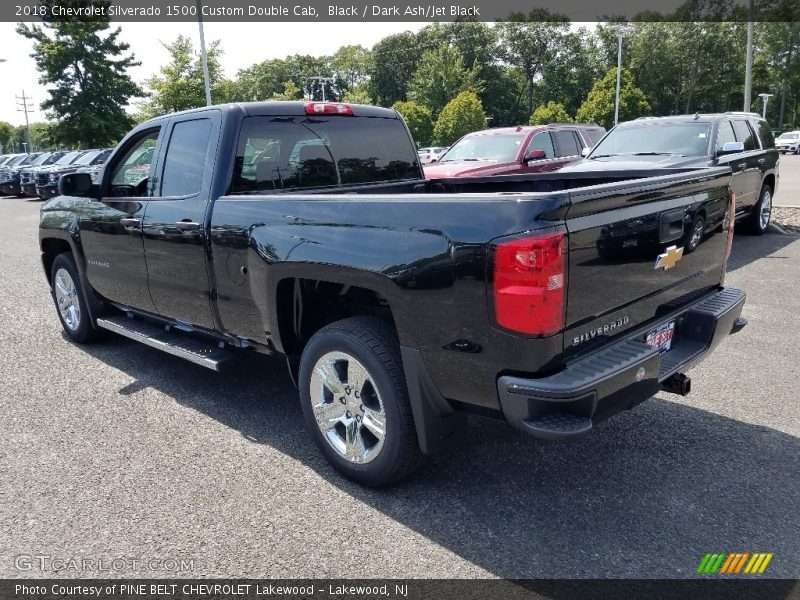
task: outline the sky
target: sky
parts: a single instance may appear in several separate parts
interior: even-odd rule
[[[270,58],[281,58],[293,54],[330,55],[343,45],[360,44],[369,48],[388,35],[408,30],[417,31],[429,23],[397,23],[381,22],[332,24],[328,23],[208,23],[204,24],[206,43],[219,38],[224,52],[220,62],[227,76],[232,77],[240,69]],[[25,123],[24,113],[17,110],[16,96],[24,94],[32,98],[34,112],[29,113],[30,122],[44,121],[45,117],[38,106],[47,96],[46,88],[38,83],[39,75],[31,55],[33,42],[15,33],[15,23],[0,23],[0,59],[7,59],[0,66],[0,119],[19,126]],[[131,44],[131,50],[142,64],[130,70],[131,77],[140,84],[169,60],[167,52],[158,41],[169,42],[181,34],[189,36],[199,49],[199,36],[197,23],[121,23],[121,39]]]

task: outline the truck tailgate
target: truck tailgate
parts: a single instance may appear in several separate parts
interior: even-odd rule
[[[590,348],[626,330],[652,320],[655,327],[659,315],[666,314],[719,287],[724,277],[727,242],[727,215],[730,199],[730,170],[720,169],[705,169],[695,177],[680,174],[579,189],[570,194],[571,204],[566,221],[569,236],[567,304],[564,342],[567,355]],[[688,250],[690,237],[697,222],[702,222],[704,233],[693,252]]]

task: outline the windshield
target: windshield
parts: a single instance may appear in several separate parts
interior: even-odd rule
[[[17,165],[21,163],[27,155],[19,155],[21,156],[17,156],[10,159],[5,166],[9,167]]]
[[[46,163],[51,156],[53,154],[49,153],[46,153],[41,155],[35,160],[31,164],[31,166],[39,166]]]
[[[598,158],[602,156],[664,154],[686,156],[707,156],[711,127],[710,123],[690,122],[662,122],[652,123],[630,124],[614,129],[600,142],[595,147],[589,158]]]
[[[71,164],[76,157],[80,155],[80,152],[71,152],[66,154],[58,160],[55,164],[58,165],[67,165]]]
[[[85,154],[77,160],[76,160],[74,164],[79,165],[87,165],[91,163],[100,153],[100,151],[90,151]]]
[[[26,166],[31,164],[40,155],[36,154],[27,154],[22,161],[18,163],[21,166]]]
[[[793,132],[791,133],[785,133],[780,135],[778,139],[781,140],[790,140],[797,139],[800,137],[800,133]]]
[[[451,147],[449,151],[438,162],[444,162],[462,160],[512,161],[516,157],[520,145],[525,138],[525,134],[515,134],[509,135],[497,134],[489,135],[471,135],[463,138]]]

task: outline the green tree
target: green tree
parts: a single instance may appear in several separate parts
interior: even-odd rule
[[[409,31],[383,38],[372,49],[373,68],[370,80],[370,94],[380,106],[389,106],[398,101],[407,99],[407,87],[421,57],[417,36]]]
[[[339,87],[343,90],[351,90],[363,84],[367,81],[372,65],[372,57],[370,51],[360,45],[341,46],[330,60],[330,66],[333,73],[339,83]]]
[[[427,146],[432,142],[433,132],[433,123],[431,111],[426,107],[412,101],[400,101],[393,104],[392,108],[401,114],[409,128],[413,139],[418,147]]]
[[[544,105],[538,106],[533,112],[529,120],[529,125],[534,125],[554,123],[568,123],[573,121],[562,104],[551,101]]]
[[[284,91],[281,93],[274,93],[269,100],[281,100],[285,101],[298,100],[302,99],[302,90],[296,86],[292,80],[287,80],[284,84]]]
[[[586,97],[594,82],[605,73],[607,66],[603,61],[597,38],[593,32],[583,27],[575,31],[568,32],[564,35],[559,46],[555,48],[548,66],[543,71],[537,85],[536,103],[540,105],[552,101],[562,104],[569,114],[576,114],[582,99]]]
[[[50,121],[46,122],[38,122],[30,124],[30,144],[29,151],[45,151],[54,149],[60,147],[71,147],[73,144],[67,144],[57,139],[57,123]],[[14,128],[11,135],[10,142],[17,152],[23,152],[28,140],[28,132],[25,125],[21,125]]]
[[[19,23],[16,30],[21,35],[33,41],[33,57],[40,74],[39,82],[48,86],[49,98],[40,105],[49,117],[57,121],[54,127],[54,135],[61,143],[82,147],[106,146],[129,130],[132,122],[125,109],[131,98],[143,96],[143,92],[126,73],[128,69],[139,64],[129,51],[129,44],[119,41],[120,27],[110,32],[108,20],[95,19],[90,21],[43,21],[42,25]],[[108,7],[109,1],[99,0],[93,5]],[[78,0],[71,0],[60,4],[86,4]],[[42,1],[42,5],[52,6],[52,0]]]
[[[478,77],[478,69],[474,67],[470,69],[465,68],[464,59],[458,49],[441,43],[436,49],[424,52],[417,68],[408,87],[408,99],[428,107],[435,117],[448,102],[457,96],[460,92],[470,90],[477,93],[483,86]]]
[[[756,24],[756,39],[758,43],[754,60],[754,90],[770,92],[777,95],[768,102],[768,119],[782,131],[787,123],[791,127],[800,124],[800,114],[798,114],[798,102],[800,102],[800,22],[766,22]]]
[[[486,125],[486,116],[480,100],[473,91],[463,91],[445,106],[438,118],[434,127],[434,142],[443,145],[450,145],[462,136],[470,132],[484,129]]]
[[[617,68],[611,68],[603,78],[595,83],[584,102],[579,109],[576,116],[577,122],[587,122],[596,123],[608,128],[613,126],[615,107],[616,77]],[[624,121],[648,114],[650,110],[650,106],[643,91],[634,85],[631,72],[623,68],[621,78],[619,120]]]
[[[143,112],[151,116],[205,106],[206,102],[205,96],[204,77],[201,59],[196,53],[192,42],[188,37],[181,35],[172,42],[167,44],[162,42],[162,46],[167,50],[170,56],[170,62],[162,67],[158,72],[144,82],[151,91],[150,99],[143,107]],[[212,94],[212,101],[219,101],[219,89],[214,90],[223,80],[223,74],[219,62],[219,57],[222,52],[218,41],[214,41],[208,46],[207,55],[209,78]]]
[[[342,97],[343,102],[354,104],[365,104],[370,105],[374,103],[369,93],[369,91],[366,85],[360,85],[345,91]]]
[[[527,115],[533,111],[536,80],[551,67],[564,37],[569,30],[569,21],[564,17],[553,14],[545,10],[531,12],[528,18],[532,21],[523,23],[515,22],[499,23],[500,45],[500,58],[509,64],[519,69],[526,77],[527,97]]]
[[[9,123],[4,121],[0,121],[0,153],[7,153],[9,152],[8,148],[14,131],[14,127]]]

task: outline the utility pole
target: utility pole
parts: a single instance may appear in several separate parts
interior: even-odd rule
[[[206,103],[207,107],[212,105],[207,57],[202,16],[202,11],[201,0],[196,0],[201,52],[201,57],[204,79],[204,84]]]
[[[609,26],[608,29],[615,32],[618,38],[618,53],[616,85],[614,126],[617,125],[619,117],[620,93],[621,82],[622,48],[622,40],[625,34],[629,32],[631,28],[626,25],[617,24]]]
[[[326,101],[325,90],[325,83],[333,83],[334,79],[330,77],[318,76],[312,76],[310,77],[312,84],[311,93],[313,101],[313,95],[314,85],[319,82],[321,82],[322,96],[322,101],[324,102]]]
[[[753,20],[754,4],[754,0],[749,0],[748,11],[747,45],[746,54],[745,86],[744,95],[744,101],[743,112],[749,112],[751,107],[752,69],[753,57],[753,31],[754,25]]]
[[[21,96],[15,96],[17,103],[17,111],[24,111],[26,124],[27,152],[30,153],[32,149],[28,111],[33,106],[32,102],[32,98],[26,96],[23,88]]]

